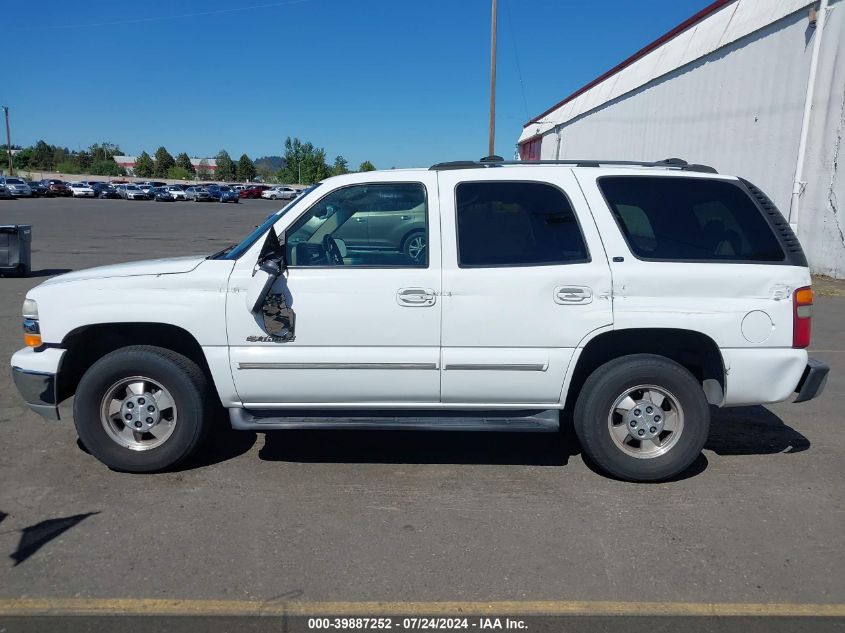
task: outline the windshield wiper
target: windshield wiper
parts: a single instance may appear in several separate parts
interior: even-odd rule
[[[221,257],[227,254],[237,246],[237,243],[233,243],[221,250],[213,254],[206,257],[206,259],[216,259]]]

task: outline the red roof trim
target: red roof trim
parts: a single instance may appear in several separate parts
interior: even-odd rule
[[[538,133],[519,142],[518,144],[521,145],[527,144],[540,138],[544,135],[540,133]]]
[[[623,69],[702,20],[720,9],[737,0],[716,0],[665,34],[644,47],[622,62],[591,82],[576,91],[564,99],[523,125],[524,128],[534,123],[598,84],[619,72]]]

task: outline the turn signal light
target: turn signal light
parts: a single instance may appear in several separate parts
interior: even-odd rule
[[[811,287],[807,286],[798,289],[794,292],[793,299],[793,348],[807,348],[810,344],[811,336],[812,310],[814,298],[814,294]]]
[[[26,346],[34,347],[38,347],[42,345],[42,339],[40,334],[24,333],[24,342]]]

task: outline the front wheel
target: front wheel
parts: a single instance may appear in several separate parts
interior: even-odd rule
[[[648,354],[636,354],[619,358],[602,365],[588,377],[579,395],[574,412],[575,429],[586,455],[604,471],[618,478],[631,481],[660,481],[676,476],[688,468],[700,454],[708,435],[710,419],[709,407],[700,383],[686,368],[667,358]]]
[[[210,388],[204,373],[194,361],[173,351],[153,346],[131,346],[111,352],[92,365],[83,376],[77,388],[74,404],[74,420],[79,437],[89,452],[106,465],[116,470],[138,473],[161,471],[173,467],[187,458],[197,449],[211,425]]]

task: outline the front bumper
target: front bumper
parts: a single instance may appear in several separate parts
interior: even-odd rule
[[[826,385],[827,379],[829,372],[829,366],[822,362],[813,358],[808,358],[807,365],[795,390],[798,395],[793,402],[798,403],[807,401],[821,395]]]
[[[15,353],[11,360],[13,380],[19,392],[29,407],[44,418],[51,420],[59,420],[58,399],[57,379],[59,367],[65,350],[56,348],[49,348],[41,352],[36,352],[31,348],[24,348]]]

